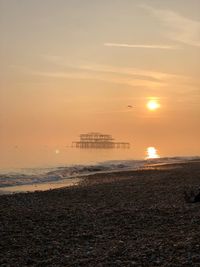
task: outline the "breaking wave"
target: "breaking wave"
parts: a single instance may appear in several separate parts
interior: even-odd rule
[[[27,185],[47,183],[52,182],[57,182],[65,179],[78,177],[85,176],[97,173],[103,173],[124,170],[133,170],[142,168],[151,164],[162,164],[184,162],[196,159],[200,159],[200,157],[175,157],[171,158],[163,158],[148,160],[140,160],[116,161],[118,160],[112,161],[108,161],[99,163],[92,165],[77,165],[65,166],[54,168],[43,169],[39,168],[35,169],[20,169],[14,172],[2,171],[0,173],[0,188],[15,186]]]

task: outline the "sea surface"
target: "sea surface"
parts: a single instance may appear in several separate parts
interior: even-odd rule
[[[199,157],[170,157],[151,159],[146,160],[144,159],[140,160],[130,159],[121,160],[123,159],[109,159],[110,155],[109,156],[110,151],[100,151],[101,155],[99,157],[95,156],[98,152],[88,152],[82,151],[82,157],[85,153],[89,153],[90,157],[83,156],[84,160],[73,160],[73,155],[72,155],[70,163],[57,163],[57,166],[53,166],[43,167],[36,167],[10,168],[4,169],[6,168],[0,168],[0,194],[22,192],[27,191],[44,190],[56,188],[73,185],[78,183],[81,179],[81,177],[97,173],[104,173],[116,171],[131,170],[142,168],[150,164],[164,164],[180,162],[186,162],[190,160],[199,159]],[[59,154],[61,151],[54,151]],[[103,158],[108,160],[98,160]],[[124,153],[119,153],[120,156]]]

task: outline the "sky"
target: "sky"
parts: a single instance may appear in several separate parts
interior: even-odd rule
[[[129,141],[134,149],[134,158],[144,158],[144,149],[150,146],[157,147],[161,156],[194,155],[200,155],[200,12],[200,0],[170,0],[166,1],[152,0],[0,0],[0,31],[1,35],[0,52],[0,148],[3,152],[0,159],[0,167],[13,160],[9,158],[13,148],[20,147],[29,151],[36,150],[44,146],[51,148],[58,147],[62,148],[70,144],[81,133],[94,131],[111,134],[118,140]],[[160,107],[153,111],[147,108],[147,102],[152,99],[156,100]]]

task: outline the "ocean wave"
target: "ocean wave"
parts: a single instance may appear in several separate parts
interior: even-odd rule
[[[160,164],[173,163],[187,161],[196,159],[200,159],[199,157],[174,157],[172,158],[163,158],[147,160],[136,160],[116,161],[118,160],[112,161],[108,161],[99,163],[92,165],[79,165],[63,166],[55,168],[47,169],[26,169],[20,170],[13,172],[5,172],[0,174],[0,188],[7,187],[25,185],[39,184],[53,182],[57,182],[66,179],[75,177],[79,177],[92,174],[99,173],[116,171],[134,169],[142,168],[147,165],[152,164]]]

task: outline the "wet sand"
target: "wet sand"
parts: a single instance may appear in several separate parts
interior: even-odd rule
[[[81,180],[81,178],[68,178],[60,181],[51,182],[43,183],[30,184],[26,185],[14,186],[4,187],[0,188],[0,195],[7,194],[12,194],[26,192],[24,193],[38,191],[43,191],[55,189],[77,185]]]
[[[0,195],[0,266],[117,266],[200,266],[200,203],[190,204],[185,202],[183,195],[185,189],[195,189],[200,187],[200,162],[192,162],[185,164],[177,164],[165,166],[156,166],[143,170],[91,175],[87,177],[77,186],[40,192],[14,194],[14,195]]]

